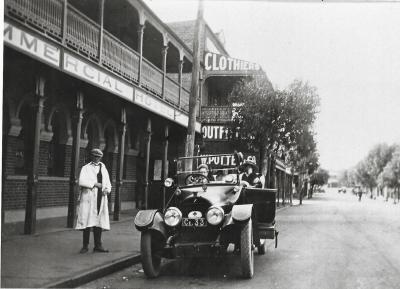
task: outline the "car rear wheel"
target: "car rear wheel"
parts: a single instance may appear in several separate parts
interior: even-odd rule
[[[241,231],[240,247],[241,253],[241,260],[242,276],[245,278],[252,278],[254,271],[254,267],[253,244],[253,238],[252,225],[251,218],[244,226]]]
[[[143,269],[146,276],[150,278],[155,278],[159,276],[161,266],[161,262],[162,244],[158,239],[154,233],[150,231],[144,231],[141,235],[141,256]]]

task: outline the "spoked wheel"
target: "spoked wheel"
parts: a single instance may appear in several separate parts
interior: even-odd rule
[[[156,234],[150,231],[144,231],[141,235],[141,256],[143,269],[146,276],[150,278],[154,278],[159,276],[161,265],[161,261],[162,251],[164,244],[161,238],[157,238]]]
[[[241,255],[241,260],[242,276],[245,278],[252,278],[252,277],[254,273],[254,264],[253,247],[252,249],[253,243],[253,238],[252,225],[251,218],[246,225],[242,228],[241,233],[240,245]]]
[[[260,245],[256,248],[258,248],[258,253],[259,255],[263,255],[265,254],[267,249],[266,246],[266,239],[260,239]]]

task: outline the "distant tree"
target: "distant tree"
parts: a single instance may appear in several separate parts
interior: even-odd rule
[[[357,179],[361,184],[369,189],[371,194],[372,199],[373,189],[378,186],[381,181],[382,177],[380,177],[385,167],[391,159],[396,146],[390,146],[384,143],[374,146],[369,152],[365,159],[359,163],[356,169],[356,173]]]
[[[314,191],[314,187],[317,186],[322,186],[326,184],[327,184],[329,177],[329,173],[328,171],[321,168],[320,168],[312,174],[310,178],[310,182],[311,190],[310,188],[311,193],[311,197]]]
[[[400,149],[398,146],[397,149],[393,152],[391,160],[387,163],[379,177],[379,181],[380,181],[382,185],[387,186],[390,188],[394,189],[397,194],[398,199],[399,198],[400,182]]]

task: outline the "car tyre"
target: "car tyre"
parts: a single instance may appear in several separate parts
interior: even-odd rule
[[[253,238],[252,225],[251,218],[243,227],[241,231],[240,246],[241,261],[242,275],[243,277],[248,279],[253,277],[254,271],[254,265],[253,242]]]
[[[260,239],[260,245],[258,247],[258,254],[261,255],[265,255],[265,254],[267,250],[266,245],[266,239],[262,240],[264,239]]]
[[[149,278],[154,278],[158,277],[160,272],[161,266],[161,256],[160,245],[157,239],[154,234],[150,231],[144,231],[141,235],[141,254],[142,264],[145,275]]]

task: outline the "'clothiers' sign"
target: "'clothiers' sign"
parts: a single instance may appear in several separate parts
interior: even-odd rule
[[[210,52],[204,53],[204,63],[206,71],[214,72],[218,71],[225,72],[241,72],[258,71],[262,68],[258,64],[238,59],[233,58],[219,54],[214,53]]]

